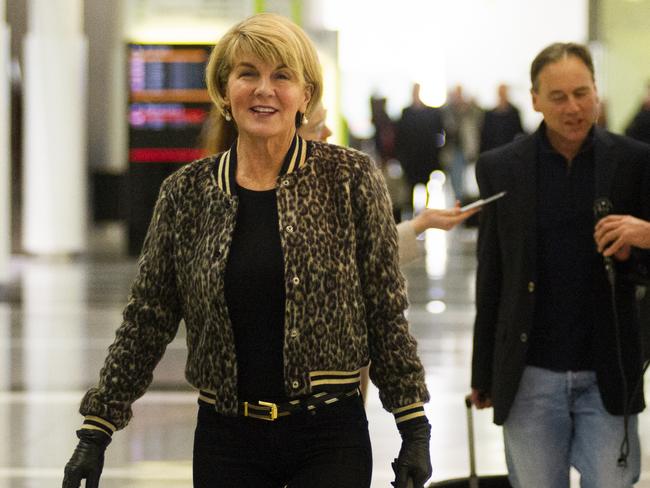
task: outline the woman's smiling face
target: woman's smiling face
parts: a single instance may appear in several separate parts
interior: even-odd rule
[[[294,131],[297,112],[305,113],[310,97],[310,91],[295,73],[284,65],[266,62],[253,55],[245,55],[236,61],[228,78],[225,98],[238,129],[240,136],[255,138],[263,138],[286,137]]]

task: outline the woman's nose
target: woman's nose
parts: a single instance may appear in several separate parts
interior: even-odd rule
[[[257,84],[255,88],[255,94],[263,96],[268,95],[272,93],[272,89],[271,80],[265,77],[260,77]]]

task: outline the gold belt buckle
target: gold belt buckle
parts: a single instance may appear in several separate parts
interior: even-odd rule
[[[278,408],[276,404],[262,401],[258,401],[258,405],[253,404],[249,404],[249,402],[244,402],[244,416],[255,418],[267,421],[275,421],[278,417]],[[250,410],[253,409],[259,408],[260,406],[269,407],[269,412],[264,414],[254,413]]]
[[[277,419],[278,417],[278,409],[276,404],[268,402],[261,401],[257,402],[261,405],[269,407],[270,411],[269,412],[269,416],[268,418],[264,417],[259,417],[264,420],[273,421]]]

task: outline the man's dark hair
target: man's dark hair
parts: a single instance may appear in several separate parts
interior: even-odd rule
[[[538,78],[541,71],[546,65],[559,61],[565,57],[573,56],[581,60],[589,70],[592,76],[592,80],[595,79],[593,61],[590,53],[587,47],[583,45],[575,43],[553,43],[545,48],[536,56],[531,65],[530,75],[533,91],[537,92],[539,86],[539,82]]]

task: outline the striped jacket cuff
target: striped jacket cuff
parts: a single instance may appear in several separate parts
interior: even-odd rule
[[[424,409],[424,402],[418,402],[395,409],[392,412],[395,418],[396,423],[399,427],[399,425],[417,418],[426,417]]]
[[[103,432],[110,436],[117,430],[115,426],[110,422],[96,416],[91,416],[89,415],[84,417],[84,421],[81,428],[89,430],[98,430]]]

